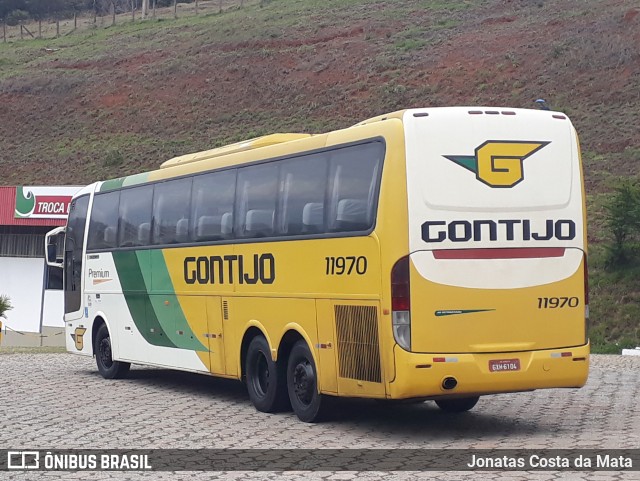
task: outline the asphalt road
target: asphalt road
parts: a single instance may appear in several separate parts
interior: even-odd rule
[[[640,357],[592,356],[589,381],[583,389],[549,390],[484,397],[471,412],[460,415],[446,415],[430,402],[417,405],[384,405],[371,401],[346,401],[336,403],[334,418],[321,424],[304,424],[292,413],[266,414],[255,411],[242,384],[188,373],[134,366],[128,379],[108,381],[100,378],[92,359],[65,354],[4,354],[0,353],[0,449],[90,449],[95,450],[133,448],[196,449],[222,448],[241,449],[330,449],[388,449],[411,448],[484,449],[572,449],[640,449]],[[385,479],[534,479],[539,480],[572,479],[640,479],[640,471],[613,471],[447,472],[315,471],[257,472],[239,471],[217,472],[41,472],[10,471],[0,472],[0,479],[17,480],[44,479],[326,479]]]

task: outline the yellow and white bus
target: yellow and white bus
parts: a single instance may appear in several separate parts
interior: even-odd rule
[[[481,395],[584,385],[588,376],[589,350],[586,328],[588,309],[584,190],[577,135],[569,119],[562,113],[519,109],[454,107],[405,110],[374,118],[345,129],[322,134],[276,134],[168,160],[158,170],[92,184],[75,195],[66,227],[48,234],[48,263],[64,268],[67,351],[96,358],[99,371],[106,379],[125,376],[132,362],[243,380],[257,410],[271,412],[291,408],[303,422],[321,419],[330,396],[388,399],[432,399],[446,412],[471,410]],[[63,261],[56,263],[55,235],[65,234]]]

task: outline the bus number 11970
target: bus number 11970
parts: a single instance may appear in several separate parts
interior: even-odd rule
[[[538,309],[552,309],[569,307],[572,308],[579,306],[579,299],[576,297],[544,297],[542,298],[538,298]]]
[[[363,256],[348,256],[344,257],[325,257],[326,266],[325,275],[351,275],[354,273],[360,275],[365,275],[367,268],[367,258]]]

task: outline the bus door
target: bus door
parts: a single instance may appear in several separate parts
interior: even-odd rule
[[[66,232],[64,259],[64,291],[65,321],[70,321],[82,318],[84,314],[83,309],[82,294],[83,252],[85,229],[90,195],[75,198],[70,205],[68,221]]]

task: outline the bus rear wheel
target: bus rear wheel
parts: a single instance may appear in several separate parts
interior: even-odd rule
[[[439,408],[446,412],[455,413],[459,413],[468,411],[474,407],[477,403],[480,397],[476,396],[474,397],[463,398],[453,399],[444,399],[435,401]]]
[[[114,361],[112,355],[112,350],[109,332],[105,323],[98,330],[95,341],[94,350],[97,367],[101,375],[106,379],[113,379],[124,378],[128,374],[130,367],[130,363]]]
[[[326,413],[326,409],[327,401],[326,396],[321,395],[318,390],[318,386],[317,371],[313,357],[305,341],[301,340],[295,343],[289,355],[287,371],[287,385],[289,396],[293,410],[300,420],[304,422],[317,422],[321,420]]]
[[[273,361],[268,343],[264,337],[256,336],[251,341],[248,348],[245,368],[248,393],[253,404],[258,411],[271,413],[285,410],[288,406],[287,392],[285,386],[285,373],[282,365]]]

